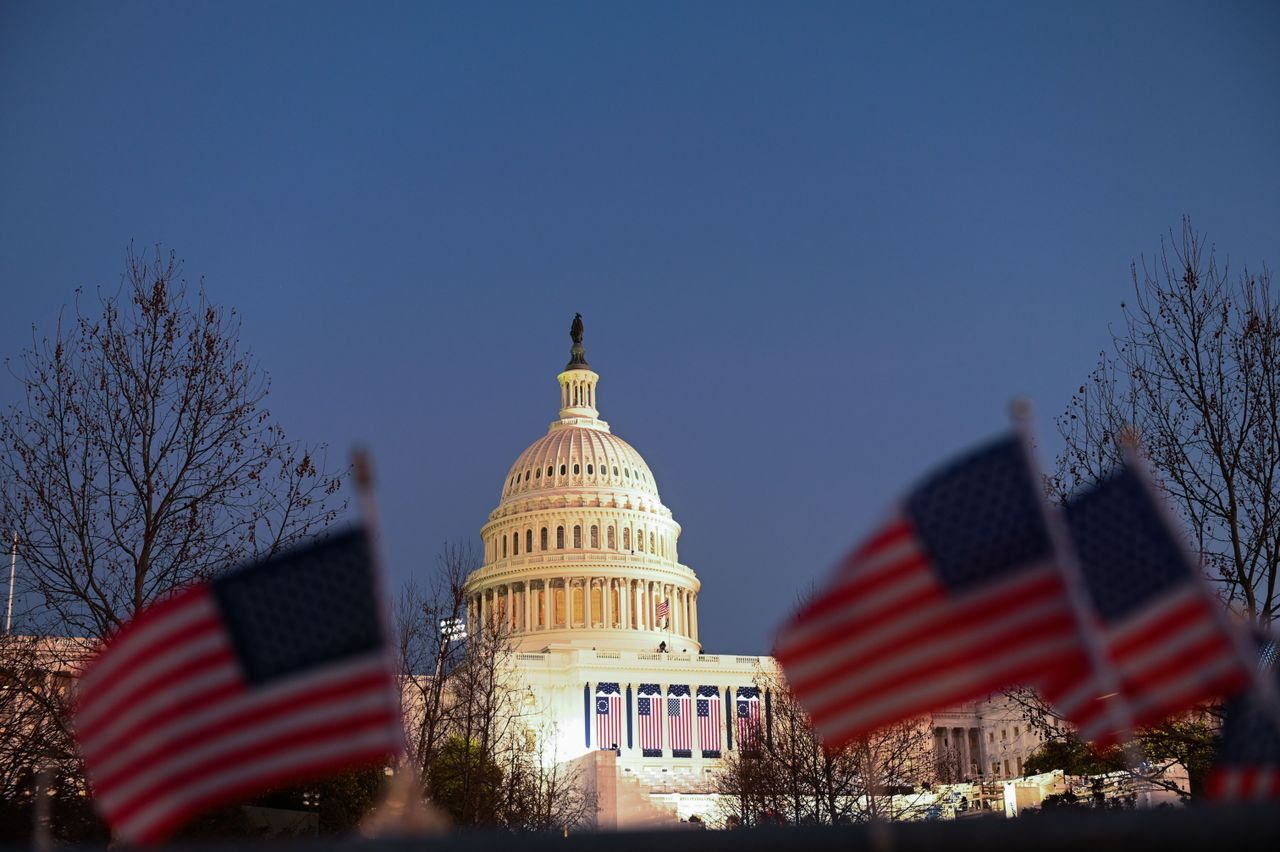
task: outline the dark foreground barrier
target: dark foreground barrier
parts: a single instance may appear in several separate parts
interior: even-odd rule
[[[468,832],[428,837],[366,840],[323,837],[317,840],[171,846],[189,852],[369,852],[627,852],[852,852],[1023,852],[1089,852],[1200,849],[1216,852],[1235,852],[1242,849],[1275,849],[1280,835],[1280,804],[1269,805],[1038,814],[1016,819],[984,817],[942,822],[880,824],[839,827],[776,827],[722,831],[688,829],[659,832],[579,834],[570,836]]]

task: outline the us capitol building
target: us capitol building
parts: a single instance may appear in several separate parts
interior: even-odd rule
[[[768,734],[772,695],[756,686],[762,674],[771,679],[778,671],[772,657],[703,653],[699,627],[700,579],[679,557],[680,526],[661,498],[655,478],[643,457],[600,418],[597,389],[600,377],[586,360],[581,316],[573,320],[570,361],[558,375],[560,412],[547,431],[519,454],[503,481],[500,501],[481,530],[485,560],[466,580],[468,632],[498,624],[513,639],[515,675],[540,721],[545,758],[582,767],[599,800],[598,825],[603,828],[651,824],[695,815],[713,820],[713,775],[726,754]],[[990,764],[981,710],[967,708],[934,718],[935,747],[954,750],[965,773],[1002,768],[997,757]],[[1028,742],[1018,752],[1028,754],[1035,744]],[[1003,776],[1016,774],[1006,760]]]

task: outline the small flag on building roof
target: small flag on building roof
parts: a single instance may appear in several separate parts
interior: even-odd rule
[[[781,629],[775,652],[794,691],[828,744],[838,745],[895,721],[975,698],[1011,684],[1029,681],[1048,668],[1081,664],[1077,624],[1056,565],[1037,477],[1019,438],[1013,434],[974,451],[934,473],[908,494],[890,520],[846,558],[831,581]]]
[[[143,611],[109,641],[81,678],[74,723],[96,804],[118,837],[134,845],[161,842],[195,815],[279,784],[325,775],[353,766],[386,760],[403,750],[398,689],[388,650],[368,537],[360,528],[236,570],[207,583],[191,586]]]

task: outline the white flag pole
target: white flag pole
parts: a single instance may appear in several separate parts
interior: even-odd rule
[[[1131,763],[1141,762],[1141,755],[1134,739],[1134,717],[1127,698],[1122,691],[1120,679],[1107,653],[1099,620],[1089,599],[1086,585],[1060,509],[1050,506],[1044,495],[1038,493],[1037,498],[1065,588],[1090,665],[1092,678],[1096,681],[1102,693],[1096,700],[1106,701],[1108,718]],[[1033,448],[1031,425],[1031,404],[1026,398],[1016,398],[1011,405],[1011,413],[1030,471],[1039,478],[1040,470]]]
[[[12,613],[16,572],[16,556],[18,540],[18,534],[16,529],[13,534],[13,540],[11,556],[11,572],[10,577],[7,610],[5,633],[11,635]]]
[[[1201,561],[1187,545],[1183,536],[1179,533],[1175,519],[1158,491],[1143,457],[1137,435],[1130,429],[1121,436],[1121,452],[1123,460],[1135,473],[1147,492],[1169,534],[1183,551],[1188,566],[1194,566],[1192,581],[1206,598],[1216,626],[1225,634],[1232,647],[1232,651],[1249,674],[1249,687],[1276,730],[1280,732],[1280,692],[1271,678],[1261,667],[1252,643],[1239,625],[1234,623],[1225,608],[1219,605],[1199,568]]]

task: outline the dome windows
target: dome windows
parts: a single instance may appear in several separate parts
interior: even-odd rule
[[[573,528],[573,547],[576,549],[582,549],[582,527],[576,524]]]
[[[618,465],[613,465],[612,470],[612,474],[615,478],[619,476],[619,470],[617,466]]]
[[[590,528],[590,536],[589,540],[591,549],[599,549],[599,529],[597,525],[592,525]]]
[[[542,472],[540,468],[535,471],[535,479],[541,479]]]
[[[611,551],[616,549],[616,529],[612,525],[607,528],[607,546]]]
[[[524,475],[524,479],[526,482],[529,481],[530,477],[530,471],[526,470]]]
[[[526,545],[525,547],[526,553],[532,553],[533,549],[533,530],[529,528],[526,532]]]
[[[549,465],[546,470],[546,477],[551,478],[554,474],[554,465]]]
[[[563,526],[558,526],[556,534],[557,538],[557,542],[556,545],[557,549],[564,549],[565,545],[565,530]]]
[[[593,465],[589,463],[586,467],[586,471],[588,476],[593,475],[594,471]]]
[[[580,472],[580,466],[578,463],[574,463],[573,468],[573,473],[576,477]]]
[[[566,465],[561,463],[559,470],[559,476],[566,476]]]

